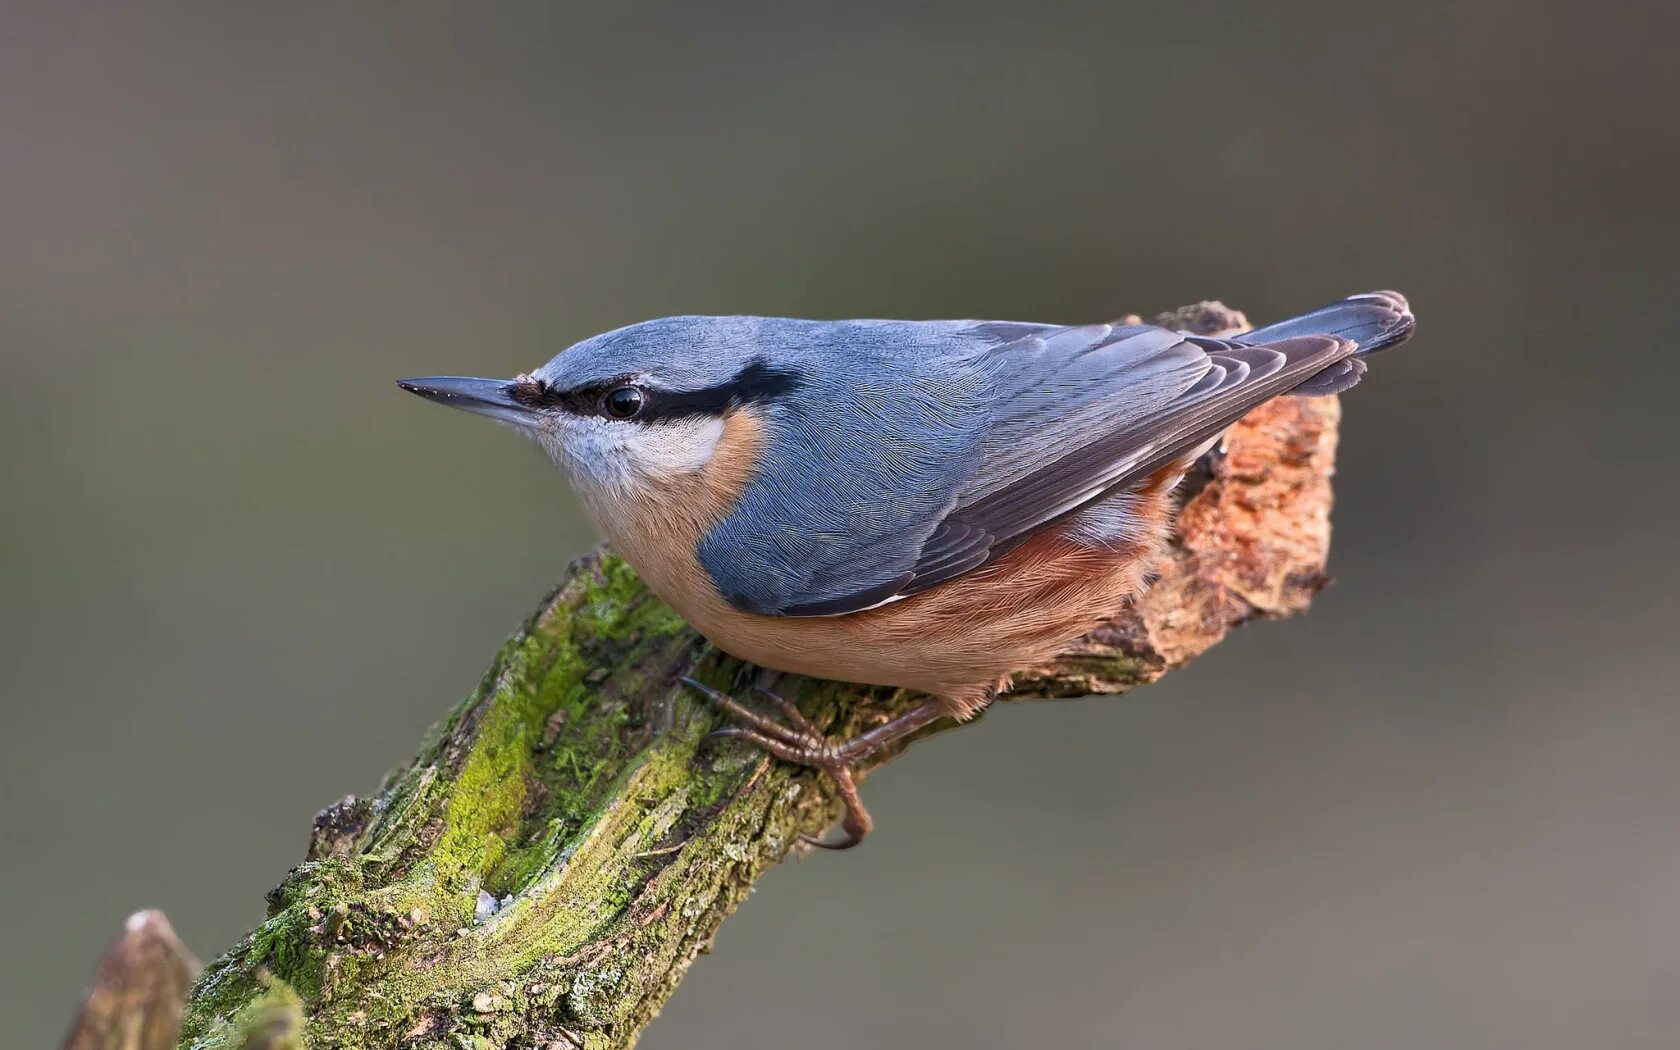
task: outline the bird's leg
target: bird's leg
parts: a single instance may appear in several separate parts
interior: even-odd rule
[[[802,835],[804,843],[826,849],[846,849],[857,845],[870,830],[873,823],[858,794],[855,767],[883,749],[948,714],[941,702],[931,699],[881,725],[839,742],[824,735],[793,703],[762,687],[755,688],[780,710],[785,721],[779,721],[687,676],[680,680],[701,693],[741,724],[718,731],[715,736],[741,739],[785,761],[826,771],[835,783],[847,811],[842,821],[843,837],[832,842]]]

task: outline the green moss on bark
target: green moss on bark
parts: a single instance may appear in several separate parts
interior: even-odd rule
[[[306,1012],[301,1038],[312,1047],[478,1042],[497,1047],[512,1023],[590,1038],[634,1012],[621,1003],[651,994],[650,977],[640,965],[602,963],[603,947],[654,937],[670,941],[672,915],[693,926],[697,944],[738,896],[723,889],[778,858],[793,834],[773,835],[769,849],[744,851],[730,844],[739,822],[718,819],[720,809],[742,805],[760,827],[771,808],[760,794],[793,774],[732,746],[715,754],[702,743],[716,722],[673,682],[701,650],[701,643],[669,608],[646,592],[623,561],[606,554],[588,560],[503,649],[486,678],[373,804],[348,803],[334,811],[335,827],[316,837],[331,852],[300,865],[270,895],[270,917],[241,944],[206,969],[188,1013],[182,1045],[201,1048],[236,1046],[239,1018],[265,993],[267,973],[295,989]],[[497,902],[493,915],[479,910],[481,892]]]

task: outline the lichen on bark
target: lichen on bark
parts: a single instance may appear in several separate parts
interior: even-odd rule
[[[722,721],[675,679],[689,673],[721,688],[740,689],[759,673],[713,649],[644,588],[625,562],[603,549],[581,559],[496,657],[481,683],[371,799],[346,799],[318,817],[307,858],[269,893],[266,921],[203,972],[188,1005],[180,1046],[206,1050],[246,1046],[256,1018],[288,1009],[297,1019],[289,1038],[314,1048],[625,1047],[632,1043],[758,876],[839,812],[829,784],[817,774],[773,761],[736,742],[707,740]],[[1238,424],[1221,470],[1181,510],[1176,541],[1150,591],[1052,664],[1019,675],[1011,698],[1122,692],[1182,664],[1247,619],[1299,612],[1322,583],[1338,408],[1334,399],[1281,398]],[[776,688],[831,731],[850,732],[889,716],[914,699],[887,690],[785,677]],[[1241,315],[1214,304],[1201,304],[1167,317],[1169,323],[1204,331],[1241,326]]]

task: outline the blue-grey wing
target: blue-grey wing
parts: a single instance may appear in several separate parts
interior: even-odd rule
[[[799,398],[772,408],[774,439],[735,511],[702,540],[700,557],[724,596],[742,609],[769,615],[837,615],[885,604],[978,569],[1041,528],[1126,488],[1227,428],[1256,404],[1303,383],[1353,352],[1354,343],[1330,336],[1301,336],[1261,347],[1195,336],[1146,325],[1064,327],[1007,323],[913,325],[873,321],[878,327],[837,329],[833,335],[854,345],[824,348],[822,375]]]
[[[1356,296],[1231,339],[1203,337],[1147,325],[1091,326],[1029,333],[995,347],[980,363],[994,378],[995,404],[981,465],[929,542],[902,593],[915,593],[983,565],[1036,531],[1130,487],[1195,452],[1259,404],[1279,394],[1324,395],[1344,392],[1364,376],[1366,356],[1406,341],[1415,322],[1405,297],[1390,291]]]
[[[946,581],[986,564],[1037,531],[1129,488],[1207,444],[1261,402],[1293,390],[1316,393],[1342,389],[1364,371],[1352,341],[1333,336],[1306,335],[1255,345],[1137,325],[1072,329],[997,349],[993,366],[1000,375],[996,413],[979,470],[933,535],[902,593],[908,595]]]

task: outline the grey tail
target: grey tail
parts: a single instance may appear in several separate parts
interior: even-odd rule
[[[1356,384],[1366,371],[1364,358],[1403,343],[1414,332],[1415,320],[1405,296],[1393,291],[1378,291],[1353,296],[1302,315],[1236,336],[1233,341],[1254,345],[1262,345],[1300,336],[1336,336],[1357,345],[1353,355],[1342,359],[1305,381],[1290,392],[1299,395],[1325,395],[1343,392]]]
[[[1397,345],[1409,338],[1416,324],[1405,296],[1393,291],[1378,291],[1351,297],[1304,314],[1236,336],[1234,341],[1257,345],[1305,335],[1329,335],[1348,339],[1358,345],[1357,355],[1364,357]]]

